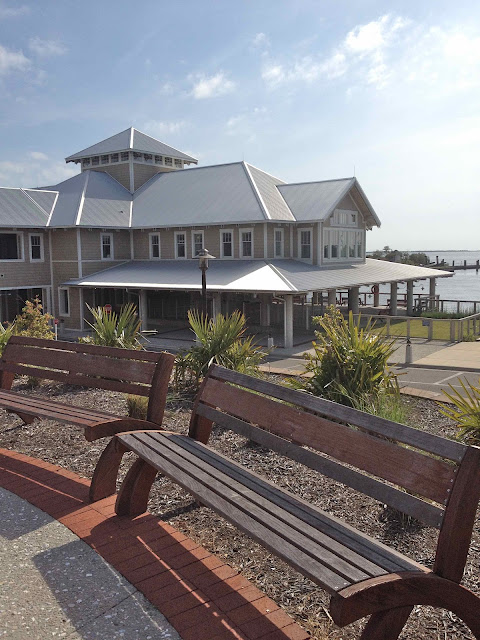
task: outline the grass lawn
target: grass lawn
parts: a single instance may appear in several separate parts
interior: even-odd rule
[[[433,323],[433,339],[446,341],[450,340],[450,320],[435,320]],[[422,321],[428,319],[420,318],[414,318],[410,320],[410,336],[417,338],[428,338],[428,334],[429,326],[423,326]],[[390,322],[390,336],[407,336],[407,320],[393,319]],[[375,322],[373,332],[386,334],[386,319],[381,318]]]

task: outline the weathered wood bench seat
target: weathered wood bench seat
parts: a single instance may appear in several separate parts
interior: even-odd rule
[[[130,429],[158,429],[162,423],[168,385],[174,361],[173,354],[122,349],[32,338],[13,336],[5,348],[0,360],[0,407],[18,415],[27,424],[38,418],[45,418],[72,424],[84,428],[86,440],[90,441]],[[106,413],[95,407],[81,407],[34,395],[20,393],[11,389],[15,374],[56,381],[67,384],[117,391],[149,397],[147,419],[142,420]]]
[[[115,504],[118,515],[136,515],[146,510],[149,491],[157,472],[166,475],[191,493],[197,499],[332,594],[330,613],[340,627],[371,614],[361,638],[394,640],[399,635],[416,603],[448,608],[462,619],[480,639],[480,598],[459,584],[462,577],[480,495],[480,449],[448,440],[271,383],[213,366],[201,387],[194,404],[188,436],[165,431],[117,433],[102,454],[93,477],[90,496],[93,501],[115,493],[117,472],[124,452],[131,451],[138,455],[124,480]],[[380,501],[386,503],[440,530],[434,567],[430,569],[308,503],[207,446],[213,423],[231,430]]]

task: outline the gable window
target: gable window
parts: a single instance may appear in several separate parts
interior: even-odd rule
[[[163,156],[159,155],[155,155],[155,163],[158,164],[163,164]]]
[[[119,154],[117,153],[115,153],[110,156],[112,164],[113,163],[117,163],[119,160]]]
[[[186,234],[183,232],[175,232],[175,257],[178,259],[182,259],[186,258]]]
[[[233,230],[221,229],[220,234],[221,256],[223,258],[233,258]]]
[[[23,237],[20,233],[0,233],[0,261],[9,260],[23,260]]]
[[[204,231],[192,231],[192,256],[193,258],[197,257],[199,253],[204,247]]]
[[[92,159],[92,165],[94,166],[99,165],[99,160],[100,160],[99,156],[94,156]]]
[[[165,157],[164,159],[166,167],[167,166],[171,166],[173,165],[173,161],[171,157]]]
[[[129,159],[129,152],[122,152],[120,158],[121,156],[121,161],[128,161]]]
[[[42,234],[29,234],[30,246],[30,261],[44,261],[43,235]]]
[[[280,228],[274,230],[274,254],[275,258],[284,258],[284,229]]]
[[[312,233],[311,229],[299,229],[299,256],[301,259],[310,260],[312,257]]]
[[[175,167],[180,168],[182,168],[182,160],[176,159],[175,160]]]
[[[133,152],[133,159],[135,160],[139,160],[143,159],[143,154],[138,152]]]
[[[153,158],[152,154],[144,154],[144,161],[147,163],[151,163],[153,162]]]
[[[69,292],[69,288],[65,287],[61,287],[58,289],[59,301],[59,314],[63,316],[70,316],[70,305]]]
[[[249,258],[253,257],[253,229],[244,229],[240,231],[240,256],[243,258]]]
[[[109,155],[102,155],[101,158],[101,164],[108,164],[109,162]]]
[[[150,259],[156,259],[160,258],[160,235],[157,233],[149,233],[150,243]]]
[[[113,254],[113,234],[102,233],[101,236],[101,260],[113,260],[114,255]]]
[[[84,158],[82,161],[82,165],[85,166],[89,166],[90,164],[90,158]]]

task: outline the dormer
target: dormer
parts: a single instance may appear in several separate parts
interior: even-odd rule
[[[81,165],[81,172],[89,170],[103,171],[109,174],[119,182],[132,193],[157,173],[181,170],[186,165],[199,163],[196,159],[131,127],[128,129],[91,146],[66,158],[66,163],[73,162]]]

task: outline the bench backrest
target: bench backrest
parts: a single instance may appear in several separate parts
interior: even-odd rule
[[[215,365],[210,368],[195,401],[189,432],[190,437],[207,443],[213,423],[234,431],[254,441],[418,519],[426,524],[441,529],[436,557],[442,572],[451,579],[463,571],[480,494],[480,448],[471,447],[298,391],[245,375]]]
[[[12,336],[4,350],[0,360],[0,387],[10,389],[15,374],[57,381],[67,384],[99,388],[149,397],[148,412],[147,419],[160,425],[163,417],[164,402],[175,356],[164,352],[160,353],[141,350],[133,350],[16,336]]]

